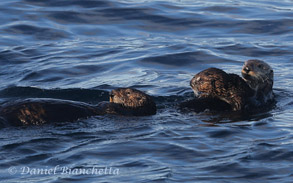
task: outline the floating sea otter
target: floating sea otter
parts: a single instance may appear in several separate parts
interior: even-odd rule
[[[250,110],[254,107],[259,106],[263,106],[269,103],[273,100],[273,95],[272,91],[273,83],[273,71],[271,67],[266,63],[262,61],[258,60],[249,60],[244,63],[242,70],[242,74],[243,78],[235,74],[229,74],[219,69],[215,68],[210,68],[200,72],[194,76],[190,82],[190,84],[197,98],[193,100],[186,102],[182,103],[180,107],[185,107],[192,108],[198,112],[206,110],[204,109],[217,110],[231,110],[235,111],[246,110]]]
[[[0,109],[0,116],[4,122],[13,125],[40,125],[45,123],[56,122],[67,122],[74,121],[80,118],[84,118],[92,116],[107,114],[111,114],[128,115],[138,116],[151,115],[156,114],[156,105],[149,95],[146,94],[141,91],[135,89],[125,88],[120,88],[110,92],[110,102],[101,102],[96,105],[92,105],[85,103],[66,100],[52,99],[28,99],[11,102],[3,105]]]

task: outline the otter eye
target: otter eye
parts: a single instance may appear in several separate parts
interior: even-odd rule
[[[258,68],[263,69],[263,66],[262,65],[258,65]]]
[[[109,97],[114,97],[114,95],[111,91],[111,93],[109,93]]]
[[[130,92],[127,92],[127,95],[130,95]]]
[[[143,98],[138,97],[136,98],[138,101],[142,99]]]

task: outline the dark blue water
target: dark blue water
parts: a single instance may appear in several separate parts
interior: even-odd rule
[[[133,87],[143,90],[154,97],[159,109],[157,115],[144,117],[98,116],[76,122],[29,127],[0,128],[0,181],[7,182],[198,182],[202,183],[255,182],[290,183],[293,179],[293,50],[293,2],[289,0],[263,0],[259,1],[226,0],[222,1],[204,0],[195,1],[187,0],[163,0],[159,1],[133,0],[2,0],[0,4],[0,103],[21,98],[42,97],[67,99],[95,103],[108,99],[108,91],[117,87]],[[175,109],[175,104],[194,96],[188,83],[194,74],[208,67],[216,67],[239,74],[244,61],[252,58],[264,60],[272,66],[275,72],[275,80],[274,91],[277,103],[272,109],[260,113],[242,115],[236,114],[182,113]],[[92,169],[102,171],[93,173]],[[75,172],[79,170],[88,172]]]

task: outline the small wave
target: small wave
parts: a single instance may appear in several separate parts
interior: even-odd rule
[[[111,3],[107,1],[103,1],[101,0],[97,1],[93,0],[76,0],[72,1],[62,0],[49,0],[45,2],[44,1],[36,0],[24,0],[24,2],[30,4],[30,5],[46,7],[66,7],[71,6],[69,7],[76,6],[82,7],[84,8],[88,8],[105,6],[109,6]]]
[[[220,63],[227,62],[232,63],[237,61],[234,61],[218,57],[203,51],[197,51],[195,52],[189,52],[174,54],[169,54],[161,56],[153,57],[148,57],[141,60],[139,62],[147,64],[154,64],[163,65],[167,67],[174,67],[178,68],[179,67],[201,67],[201,65],[206,65],[216,63]]]
[[[43,89],[32,87],[11,87],[0,91],[0,97],[3,98],[56,98],[72,100],[95,103],[102,101],[107,101],[109,97],[108,91],[92,89]]]
[[[7,33],[21,34],[34,36],[36,39],[43,40],[57,40],[65,38],[68,38],[69,33],[67,32],[51,28],[47,28],[29,25],[21,24],[17,24],[19,25],[14,25],[4,29]]]

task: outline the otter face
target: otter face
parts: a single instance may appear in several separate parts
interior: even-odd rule
[[[110,93],[110,102],[116,103],[128,108],[134,108],[143,107],[143,106],[152,102],[152,99],[146,94],[138,90],[129,88],[117,88],[119,89],[112,90]]]
[[[269,89],[270,88],[271,89],[273,85],[273,70],[268,64],[263,61],[257,60],[249,60],[244,63],[244,64],[241,72],[244,79],[251,88],[256,91],[268,88]]]
[[[215,68],[210,68],[200,72],[193,77],[190,82],[190,86],[191,86],[194,92],[196,97],[205,97],[214,95],[216,91],[219,86],[223,81],[227,74],[223,71],[219,69]]]
[[[210,83],[209,78],[206,78],[206,77],[199,74],[198,74],[194,76],[190,82],[190,85],[192,88],[196,97],[200,97],[206,95],[204,94],[209,92],[207,91],[209,91],[211,87],[210,88]]]

